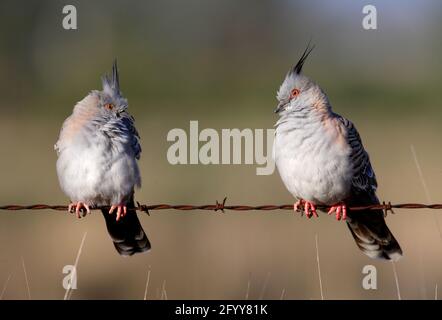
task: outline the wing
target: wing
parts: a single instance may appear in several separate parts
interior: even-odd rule
[[[337,117],[345,127],[347,134],[347,141],[351,148],[350,159],[353,167],[352,190],[356,193],[362,193],[367,192],[374,195],[377,188],[377,183],[375,174],[370,162],[369,156],[364,148],[359,134],[352,122],[343,117],[339,116]]]
[[[136,159],[140,159],[141,150],[140,141],[140,137],[134,125],[134,119],[131,115],[126,112],[120,113],[120,118],[110,121],[105,124],[101,126],[101,131],[115,141],[118,141],[124,145],[128,145],[134,153]]]
[[[369,257],[397,261],[402,255],[402,251],[399,244],[385,223],[384,214],[383,210],[364,210],[360,211],[348,211],[348,217],[347,224],[352,234],[359,249]],[[348,120],[342,117],[339,117],[347,132],[347,141],[351,148],[350,158],[353,165],[352,192],[352,196],[348,203],[350,206],[378,204],[379,201],[376,195],[377,182],[368,154],[364,148],[360,137],[354,125]]]
[[[140,137],[138,132],[134,125],[134,119],[132,116],[128,115],[127,116],[122,118],[123,123],[124,122],[125,126],[127,129],[131,138],[130,137],[130,142],[135,155],[136,159],[140,159],[141,149],[140,141]]]

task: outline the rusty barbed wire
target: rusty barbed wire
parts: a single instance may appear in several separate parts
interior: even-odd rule
[[[293,204],[275,205],[261,205],[257,206],[245,205],[227,205],[226,202],[227,198],[224,198],[222,202],[216,201],[216,204],[200,205],[183,204],[179,205],[163,204],[158,204],[150,205],[137,203],[137,205],[133,208],[138,211],[146,213],[150,215],[150,211],[157,210],[176,210],[189,211],[193,210],[220,211],[224,213],[225,210],[240,211],[263,211],[286,210],[293,210]],[[380,204],[376,204],[372,205],[348,207],[348,210],[352,211],[371,210],[383,210],[385,215],[389,212],[394,213],[393,209],[442,209],[442,204],[430,204],[412,203],[392,204],[389,202],[383,202]],[[66,205],[31,204],[33,205],[4,205],[0,206],[0,210],[18,211],[21,210],[45,210],[68,211],[68,206]],[[97,206],[90,209],[93,210],[109,209],[109,206]],[[319,205],[315,207],[321,210],[325,210],[330,207]]]

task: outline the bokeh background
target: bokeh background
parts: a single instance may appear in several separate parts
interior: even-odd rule
[[[110,70],[113,59],[118,58],[122,86],[142,139],[143,154],[140,163],[144,184],[135,197],[142,203],[180,203],[207,204],[227,197],[230,204],[280,204],[293,202],[276,172],[269,176],[256,176],[254,165],[170,165],[166,159],[168,131],[174,128],[188,129],[190,120],[198,120],[201,128],[271,128],[277,119],[272,112],[276,103],[275,94],[288,69],[297,60],[311,38],[316,47],[303,69],[328,92],[335,111],[353,120],[362,135],[378,177],[380,199],[393,202],[442,202],[441,106],[442,6],[441,1],[195,1],[0,1],[0,204],[41,203],[66,204],[68,200],[59,188],[55,170],[56,155],[53,149],[62,122],[71,112],[73,106],[91,90],[100,88],[100,75]],[[63,299],[62,270],[65,265],[73,264],[83,235],[87,235],[78,265],[78,289],[73,292],[72,299],[143,299],[149,267],[148,299],[160,299],[163,285],[169,299],[245,299],[247,292],[250,299],[319,299],[320,295],[316,260],[315,237],[317,233],[325,299],[398,299],[392,263],[371,260],[358,251],[346,226],[325,215],[316,220],[308,220],[290,212],[212,214],[205,212],[156,211],[150,216],[139,214],[153,245],[151,252],[126,259],[117,255],[107,234],[101,212],[80,220],[64,213],[52,211],[21,211],[0,213],[0,288],[4,299],[27,299],[27,288],[22,264],[24,260],[32,299]],[[398,210],[386,220],[404,249],[405,256],[396,266],[401,294],[404,299],[435,299],[435,285],[442,285],[442,238],[436,225],[442,224],[441,213],[427,210]],[[378,12],[378,29],[367,31],[362,28],[362,6],[374,3]],[[365,291],[362,287],[362,268],[369,263],[377,267],[378,290]],[[78,30],[64,30],[62,8],[68,4],[76,5],[78,15]],[[414,146],[428,192],[423,188],[410,145]]]

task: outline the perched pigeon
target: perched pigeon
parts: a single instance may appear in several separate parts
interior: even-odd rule
[[[317,216],[316,205],[330,206],[329,215],[335,212],[337,220],[345,219],[359,249],[369,257],[393,260],[398,260],[402,255],[402,250],[385,223],[383,210],[350,211],[348,207],[380,204],[376,194],[377,182],[369,157],[362,144],[361,139],[354,125],[348,120],[332,111],[330,103],[324,91],[310,79],[301,73],[305,61],[313,48],[308,46],[299,61],[288,73],[277,94],[279,103],[275,111],[280,117],[276,124],[274,148],[274,159],[281,178],[289,192],[298,200],[294,205],[295,212],[302,207],[308,217]]]
[[[134,119],[127,111],[127,101],[123,96],[120,90],[117,66],[115,61],[111,77],[106,75],[102,78],[103,90],[90,92],[85,98],[76,104],[71,115],[64,122],[57,142],[55,146],[58,155],[57,166],[57,172],[61,188],[70,199],[69,212],[74,210],[79,218],[82,210],[90,214],[90,207],[97,206],[111,206],[110,210],[102,210],[109,233],[119,254],[127,256],[146,251],[150,249],[150,243],[138,219],[134,206],[134,188],[141,186],[141,179],[137,162],[140,157],[141,149],[139,142],[139,136],[134,126]],[[116,217],[112,212],[116,211]]]

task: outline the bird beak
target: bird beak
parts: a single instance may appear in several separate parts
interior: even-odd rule
[[[125,109],[121,108],[118,110],[117,110],[116,114],[118,117],[122,117],[120,116],[124,113]]]
[[[283,110],[285,106],[288,103],[281,101],[283,102],[280,102],[274,110],[274,113],[278,113]]]

